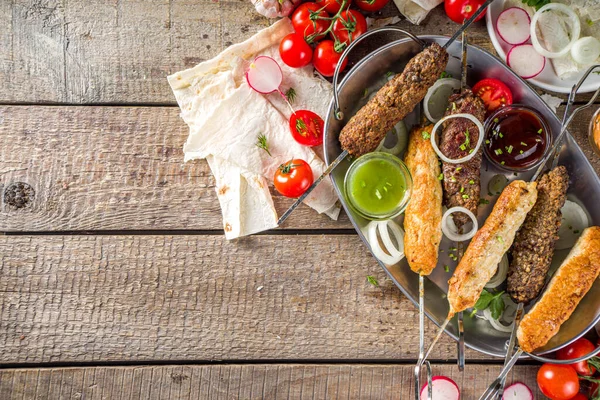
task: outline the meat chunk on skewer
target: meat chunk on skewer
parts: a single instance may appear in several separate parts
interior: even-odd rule
[[[480,172],[482,157],[482,147],[480,147],[475,156],[465,163],[455,164],[443,162],[444,186],[444,204],[449,208],[457,206],[465,207],[476,215],[480,197]],[[479,130],[473,122],[464,118],[455,118],[449,120],[444,124],[440,142],[440,151],[447,157],[451,159],[458,159],[469,155],[474,149],[479,138]],[[466,89],[459,94],[452,95],[449,100],[449,108],[445,115],[462,113],[471,114],[482,122],[485,117],[485,107],[483,101],[470,90]],[[465,213],[454,213],[453,217],[455,224],[459,230],[470,220]]]
[[[536,298],[544,286],[546,276],[551,263],[558,231],[561,223],[561,209],[565,202],[569,178],[565,166],[559,166],[542,176],[538,182],[538,195],[536,203],[527,216],[523,225],[517,234],[511,252],[513,258],[508,271],[507,290],[514,302],[527,303]]]

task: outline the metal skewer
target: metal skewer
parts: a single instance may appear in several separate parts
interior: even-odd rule
[[[325,170],[304,193],[290,207],[278,220],[278,225],[282,224],[308,195],[313,191],[316,186],[340,164],[343,159],[349,154],[347,150],[344,150]],[[472,24],[478,16],[482,14],[489,4],[495,0],[487,0],[471,17],[464,22],[460,29],[458,29],[450,39],[444,44],[443,48],[446,49]],[[339,62],[335,69],[333,86],[336,109],[334,111],[335,118],[339,120],[343,120],[343,114],[337,107],[339,103],[338,98],[338,94],[336,90],[337,80],[340,70],[341,62]],[[390,30],[390,27],[382,27],[368,32],[364,34],[358,39],[353,41],[344,51],[339,60],[344,60],[353,47],[359,43],[359,41],[377,32],[382,31]],[[410,37],[414,40],[423,44],[421,40],[409,34]]]
[[[564,137],[568,131],[567,129],[576,114],[592,105],[600,94],[600,88],[598,88],[590,100],[585,104],[575,109],[572,114],[568,117],[569,112],[574,103],[576,94],[580,87],[589,75],[595,69],[600,69],[600,64],[590,67],[578,82],[571,90],[561,124],[560,131],[556,138],[551,150],[542,162],[529,182],[536,181],[545,170],[546,165],[551,158],[552,160],[551,169],[555,168],[558,164],[560,151]],[[524,313],[524,304],[520,302],[517,309],[514,323],[507,349],[504,367],[499,376],[488,388],[480,398],[480,400],[487,400],[497,398],[501,398],[503,393],[507,374],[523,352],[523,349],[517,347],[516,353],[511,357],[512,352],[515,350],[517,330]],[[568,362],[575,362],[573,359]]]

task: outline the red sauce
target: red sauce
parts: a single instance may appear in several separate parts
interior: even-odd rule
[[[549,144],[550,136],[539,116],[528,110],[515,108],[517,109],[506,109],[496,115],[487,128],[485,145],[487,153],[491,160],[503,167],[515,169],[526,169],[537,163],[544,155]]]

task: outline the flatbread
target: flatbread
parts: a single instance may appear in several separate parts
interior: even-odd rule
[[[314,75],[312,66],[295,69],[286,66],[279,57],[278,46],[282,38],[293,30],[290,20],[285,17],[242,43],[231,46],[214,58],[189,69],[170,75],[168,79],[181,110],[181,116],[190,129],[190,134],[184,146],[185,161],[206,158],[215,177],[217,194],[222,211],[226,238],[230,239],[258,232],[276,227],[277,216],[268,187],[279,165],[293,158],[302,158],[311,165],[315,179],[324,170],[325,165],[312,149],[300,145],[294,141],[289,132],[288,119],[292,112],[279,93],[261,95],[250,88],[244,78],[244,72],[250,61],[259,55],[268,55],[278,61],[284,74],[282,91],[293,87],[297,95],[294,103],[295,109],[308,109],[324,117],[331,97],[331,84],[321,78]],[[325,179],[306,199],[305,203],[320,213],[324,213],[334,219],[339,215],[340,207],[331,182]],[[256,146],[258,134],[266,135],[271,155]]]

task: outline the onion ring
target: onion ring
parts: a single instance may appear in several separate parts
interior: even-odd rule
[[[401,228],[391,220],[385,221],[371,221],[367,226],[367,234],[368,240],[372,253],[378,260],[387,265],[393,265],[400,261],[404,257],[403,246],[403,238],[404,234]],[[398,244],[398,249],[394,246],[387,230],[388,226],[395,237]],[[381,238],[388,253],[384,249],[380,244],[377,234],[377,229],[380,232]],[[379,227],[383,225],[383,228]]]
[[[448,86],[452,89],[455,90],[460,88],[461,84],[459,80],[452,78],[441,78],[436,81],[428,90],[423,101],[423,110],[428,120],[432,122],[437,122],[438,120],[433,117],[430,112],[429,107],[429,102],[438,89],[443,86]]]
[[[569,53],[570,50],[574,43],[579,39],[581,32],[581,27],[578,15],[569,7],[564,4],[558,3],[550,3],[540,8],[533,16],[530,25],[531,42],[536,51],[541,55],[547,58],[557,58],[562,57]],[[570,34],[571,39],[569,43],[562,49],[560,51],[554,52],[549,51],[542,46],[539,41],[536,30],[536,26],[539,19],[543,12],[550,11],[551,10],[556,10],[567,15],[571,21],[572,27]]]
[[[478,229],[478,222],[476,216],[469,210],[463,207],[458,206],[448,209],[444,214],[442,220],[442,230],[444,234],[448,238],[453,241],[464,241],[470,239],[474,236]],[[472,229],[468,232],[464,234],[460,234],[457,232],[452,232],[448,224],[448,217],[456,212],[461,212],[466,214],[472,221],[473,225]]]
[[[452,164],[457,164],[464,163],[470,160],[474,157],[481,146],[482,145],[485,134],[483,126],[481,122],[471,114],[460,113],[458,114],[454,114],[448,115],[439,120],[433,127],[430,138],[433,149],[443,161]],[[438,147],[436,137],[436,133],[441,124],[447,120],[454,118],[466,118],[473,122],[479,130],[479,135],[476,147],[466,156],[458,159],[451,159],[445,156]]]
[[[503,282],[504,282],[507,276],[508,269],[509,265],[508,258],[505,253],[498,265],[498,269],[496,273],[492,278],[485,286],[485,288],[494,288],[498,286]]]
[[[384,143],[386,139],[385,137],[378,146],[375,151],[383,152],[395,155],[398,155],[406,148],[408,140],[408,136],[406,126],[404,122],[400,121],[392,128],[393,132],[397,139],[396,144],[391,148],[385,147]]]

